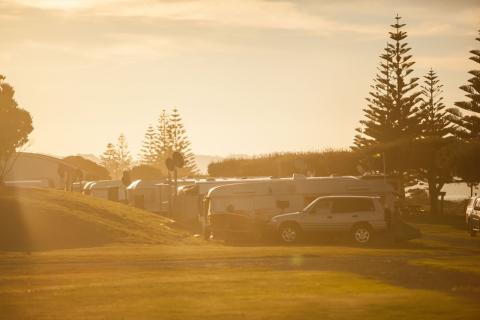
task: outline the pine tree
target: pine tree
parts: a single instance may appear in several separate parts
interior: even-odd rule
[[[412,76],[414,61],[409,53],[411,49],[406,41],[407,34],[402,28],[406,25],[401,23],[398,14],[395,18],[395,23],[391,25],[393,31],[389,32],[390,39],[380,58],[380,66],[367,101],[367,106],[364,110],[366,119],[361,121],[361,127],[357,129],[358,133],[354,140],[354,149],[361,150],[372,153],[382,152],[387,174],[398,174],[400,179],[410,178],[407,174],[409,170],[409,161],[403,156],[408,154],[409,143],[420,136],[419,117],[419,110],[418,105],[420,92],[416,90],[418,78]]]
[[[169,118],[167,129],[167,135],[171,150],[179,152],[183,155],[184,159],[184,168],[179,172],[183,175],[194,175],[198,173],[197,164],[196,166],[195,158],[191,150],[191,145],[189,141],[180,115],[177,109],[175,108]]]
[[[393,134],[393,119],[392,115],[393,105],[393,99],[390,89],[392,85],[391,79],[392,77],[392,67],[390,61],[391,52],[387,46],[380,57],[381,61],[378,68],[378,72],[371,87],[372,91],[369,92],[369,97],[366,98],[367,102],[367,108],[363,109],[366,119],[360,121],[361,127],[356,129],[358,133],[354,139],[354,143],[357,149],[371,146],[380,143],[385,143],[394,139]]]
[[[118,179],[119,177],[119,159],[117,151],[115,147],[112,143],[108,143],[105,152],[100,156],[101,160],[101,164],[106,168],[110,175],[113,179]]]
[[[149,165],[153,166],[157,164],[157,134],[153,126],[149,125],[145,134],[142,147],[140,153],[140,160],[142,164]]]
[[[121,175],[124,171],[130,170],[132,163],[132,157],[128,149],[128,145],[126,141],[126,139],[123,133],[119,136],[118,140],[116,148],[117,148],[118,162],[118,166],[119,166],[118,170]]]
[[[379,71],[374,81],[373,91],[369,93],[368,104],[364,111],[367,119],[360,122],[362,126],[357,130],[360,134],[355,137],[355,145],[359,148],[374,144],[394,142],[401,139],[417,137],[420,133],[418,125],[419,121],[418,106],[420,92],[414,90],[417,86],[418,78],[409,76],[413,71],[412,67],[414,63],[408,53],[411,49],[405,41],[407,33],[401,29],[406,25],[400,23],[401,16],[396,15],[396,24],[390,25],[395,31],[389,32],[392,42],[388,43],[384,53],[380,56],[381,60]]]
[[[427,182],[430,202],[430,213],[438,213],[438,196],[445,183],[451,180],[452,177],[450,149],[450,139],[452,128],[452,124],[449,119],[449,115],[445,109],[446,107],[443,102],[442,91],[442,86],[435,72],[431,69],[424,77],[424,83],[421,87],[420,121],[420,125],[422,133],[422,139],[416,143],[416,148],[417,162],[419,166],[419,172],[418,176],[419,180]]]
[[[451,119],[457,126],[456,134],[459,137],[466,140],[480,138],[480,70],[472,70],[468,73],[473,76],[468,80],[468,84],[462,86],[459,88],[466,92],[467,101],[456,102],[455,106],[465,111],[464,113],[457,109],[450,109]],[[476,49],[469,52],[473,55],[470,59],[480,65],[480,50]],[[479,31],[479,36],[475,39],[480,42],[480,29]]]
[[[157,159],[157,166],[164,167],[165,165],[165,160],[172,154],[170,137],[169,130],[169,116],[166,111],[167,110],[162,110],[162,111],[158,120],[157,129],[156,151]]]
[[[443,92],[443,85],[439,84],[440,80],[434,71],[431,69],[424,77],[424,83],[421,87],[421,99],[419,116],[422,135],[424,137],[433,137],[442,138],[447,136],[451,131],[452,125],[449,119],[449,116],[441,95]]]

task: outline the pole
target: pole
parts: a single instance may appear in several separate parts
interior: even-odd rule
[[[174,198],[173,205],[174,215],[176,215],[176,211],[177,207],[176,206],[177,202],[177,198],[178,182],[177,177],[178,179],[177,172],[177,168],[175,165],[174,172]]]
[[[386,182],[386,165],[385,152],[382,153],[383,167],[383,171],[384,179]]]

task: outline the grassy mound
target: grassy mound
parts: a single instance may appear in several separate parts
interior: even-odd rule
[[[0,250],[25,250],[29,251],[74,248],[89,247],[124,243],[147,244],[177,244],[193,241],[187,233],[171,228],[172,221],[168,219],[146,211],[130,207],[126,205],[73,193],[54,190],[0,188]]]

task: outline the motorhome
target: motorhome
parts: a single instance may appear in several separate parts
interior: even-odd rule
[[[313,177],[307,178],[302,175],[295,175],[291,178],[284,178],[245,182],[214,187],[208,193],[205,199],[205,213],[203,223],[207,235],[211,232],[215,238],[226,238],[237,235],[260,232],[264,224],[275,215],[298,211],[320,196],[341,195],[379,196],[383,207],[394,212],[397,193],[393,187],[386,180],[372,179],[365,179],[361,177]]]

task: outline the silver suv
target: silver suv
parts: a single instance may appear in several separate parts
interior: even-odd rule
[[[472,197],[471,197],[468,203],[466,210],[466,222],[467,230],[472,237],[477,235],[476,234],[480,231],[480,197],[476,196]]]
[[[270,228],[273,228],[279,235],[281,240],[286,243],[293,243],[298,241],[305,233],[334,232],[343,232],[350,233],[354,241],[361,244],[365,244],[371,241],[375,232],[386,229],[388,217],[380,202],[380,198],[368,196],[328,196],[326,197],[319,197],[309,204],[306,208],[299,212],[278,215],[272,218],[269,223]]]

